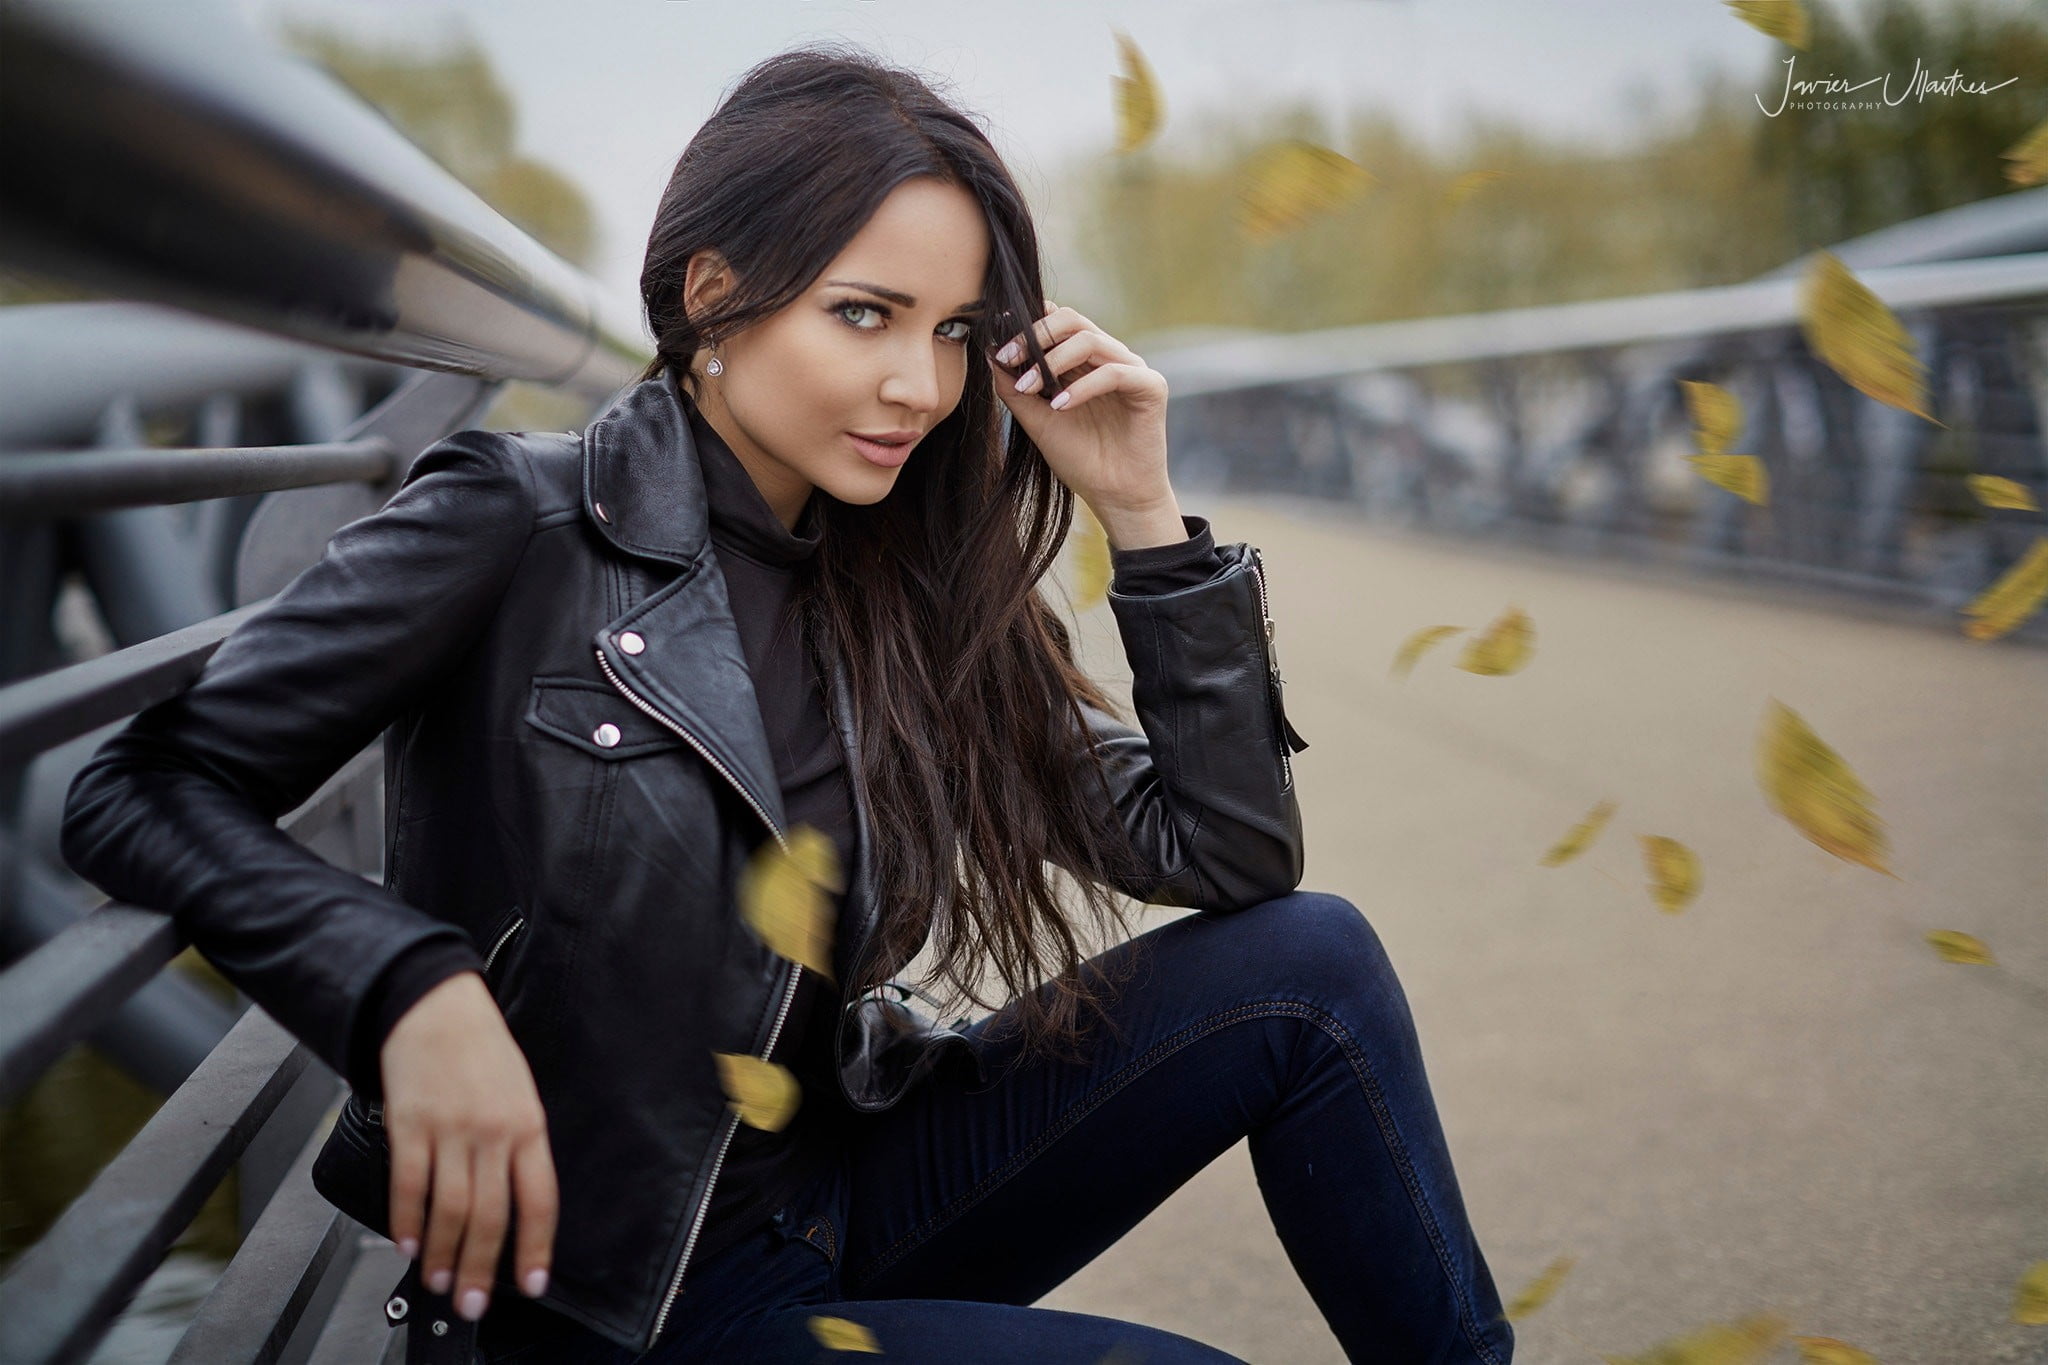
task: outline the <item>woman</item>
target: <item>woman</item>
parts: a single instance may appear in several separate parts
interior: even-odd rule
[[[220,646],[192,688],[136,717],[74,780],[62,835],[66,859],[119,899],[168,909],[216,965],[353,1084],[314,1172],[322,1193],[413,1258],[391,1316],[411,1322],[412,1358],[577,1362],[814,1360],[840,1318],[897,1361],[1098,1361],[1118,1345],[1153,1364],[1232,1359],[1195,1341],[1135,1324],[1029,1307],[1244,1136],[1282,1244],[1351,1359],[1507,1362],[1513,1339],[1463,1210],[1402,991],[1367,920],[1339,897],[1301,892],[1302,834],[1260,560],[1179,510],[1167,477],[1164,379],[1081,314],[1040,299],[1037,243],[1022,197],[982,132],[915,77],[840,48],[785,52],[752,70],[685,150],[659,207],[641,282],[658,357],[584,434],[459,432],[422,452],[385,508],[338,531],[322,558]],[[1074,665],[1066,631],[1038,592],[1079,496],[1113,545],[1112,609],[1133,670],[1134,728]],[[273,825],[382,730],[388,834],[384,887],[327,865]],[[773,952],[736,907],[743,878],[804,831],[830,849],[831,972]],[[906,1004],[893,977],[927,944],[956,988],[992,968],[1009,1003],[948,1029]],[[787,1125],[731,1100],[733,1058],[784,1068],[801,1088]],[[1116,894],[1201,911],[1131,938]],[[1084,961],[1081,919],[1122,935]]]

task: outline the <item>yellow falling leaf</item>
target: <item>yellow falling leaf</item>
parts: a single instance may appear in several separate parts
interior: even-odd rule
[[[1734,1324],[1713,1324],[1666,1341],[1639,1356],[1604,1356],[1609,1365],[1757,1365],[1777,1348],[1789,1328],[1789,1321],[1777,1315],[1768,1313],[1752,1316]]]
[[[1659,909],[1668,914],[1679,914],[1698,894],[1702,883],[1700,863],[1696,854],[1684,843],[1664,836],[1646,835],[1639,837],[1646,866],[1651,879],[1651,893]]]
[[[1811,729],[1797,712],[1772,698],[1757,747],[1758,779],[1770,803],[1810,841],[1836,856],[1897,878],[1883,863],[1888,848],[1882,822],[1871,808],[1873,798],[1846,762]]]
[[[1440,641],[1465,629],[1461,626],[1439,625],[1422,629],[1409,636],[1398,649],[1389,676],[1397,677],[1406,676],[1423,653]]]
[[[1511,606],[1468,645],[1455,666],[1480,675],[1496,676],[1515,672],[1526,664],[1533,650],[1533,627],[1527,615],[1518,607]]]
[[[1951,930],[1934,930],[1924,936],[1939,955],[1948,962],[1969,965],[1995,965],[1991,952],[1981,940],[1967,933]]]
[[[1742,404],[1735,394],[1719,385],[1703,381],[1681,380],[1681,386],[1694,426],[1695,441],[1701,451],[1708,455],[1724,455],[1740,433],[1743,420]]]
[[[1880,1365],[1876,1357],[1837,1338],[1799,1335],[1791,1339],[1801,1350],[1800,1365]]]
[[[2048,1260],[2034,1262],[2023,1274],[2017,1284],[2012,1312],[2012,1321],[2029,1325],[2048,1325]]]
[[[713,1051],[713,1055],[728,1104],[748,1126],[772,1132],[782,1131],[793,1117],[801,1102],[801,1087],[793,1073],[783,1066],[749,1054]]]
[[[1593,841],[1616,809],[1616,802],[1602,801],[1595,806],[1587,816],[1569,830],[1566,835],[1545,853],[1539,861],[1541,866],[1558,866],[1576,856]]]
[[[1239,225],[1244,234],[1253,241],[1264,241],[1303,225],[1311,216],[1337,208],[1364,193],[1376,179],[1360,165],[1328,148],[1294,138],[1271,143],[1254,157],[1246,172],[1239,198]]]
[[[1802,51],[1807,50],[1810,44],[1810,25],[1807,13],[1801,0],[1726,0],[1728,7],[1753,28]]]
[[[2002,158],[2013,162],[2005,169],[2006,179],[2015,186],[2038,185],[2048,181],[2048,120],[2033,129],[2011,148],[2002,153]]]
[[[1506,172],[1499,170],[1475,170],[1460,174],[1448,186],[1443,197],[1444,207],[1456,207],[1486,185],[1505,176]]]
[[[1768,475],[1761,461],[1755,456],[1734,454],[1716,454],[1685,457],[1707,481],[1736,494],[1756,506],[1768,503]]]
[[[1077,499],[1075,505],[1075,524],[1071,536],[1074,571],[1074,604],[1076,610],[1085,610],[1105,601],[1112,580],[1113,562],[1106,533],[1086,503]]]
[[[2029,488],[2014,480],[1998,476],[1971,474],[1966,477],[1966,483],[1979,502],[1988,507],[2014,510],[2033,511],[2041,510],[2038,502]]]
[[[1911,338],[1892,311],[1831,252],[1818,251],[1800,284],[1800,318],[1802,330],[1812,352],[1850,385],[1871,398],[1941,425],[1926,410],[1926,371]]]
[[[1986,641],[1997,639],[2011,632],[2037,612],[2048,595],[2048,536],[2038,536],[2026,554],[1992,585],[1962,610],[1976,619],[1964,624],[1964,633],[1973,640]]]
[[[1117,140],[1115,149],[1118,154],[1127,154],[1149,142],[1157,133],[1163,121],[1163,96],[1156,78],[1135,42],[1119,30],[1115,37],[1124,74],[1113,77]]]
[[[813,1335],[827,1349],[852,1352],[881,1353],[881,1349],[871,1330],[862,1324],[842,1317],[813,1314],[809,1317],[808,1324]]]
[[[789,850],[771,838],[761,843],[741,875],[737,895],[743,918],[771,950],[834,981],[832,958],[835,913],[827,893],[844,890],[836,847],[829,836],[807,824],[799,824],[788,834]]]
[[[1525,1318],[1545,1305],[1554,1294],[1563,1279],[1577,1259],[1566,1254],[1553,1259],[1505,1308],[1503,1316],[1511,1321]]]

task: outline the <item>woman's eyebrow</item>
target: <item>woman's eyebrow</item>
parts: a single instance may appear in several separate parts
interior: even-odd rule
[[[851,280],[827,280],[826,284],[863,289],[907,308],[915,308],[916,300],[912,295],[871,283]],[[972,313],[984,311],[987,303],[984,299],[977,299],[956,309],[955,313]]]

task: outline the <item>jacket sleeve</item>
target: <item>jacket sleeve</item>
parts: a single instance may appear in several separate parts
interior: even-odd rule
[[[1144,874],[1138,882],[1112,888],[1144,903],[1233,912],[1297,889],[1305,869],[1302,827],[1288,750],[1306,747],[1284,719],[1276,674],[1272,670],[1256,553],[1241,543],[1215,547],[1221,568],[1204,582],[1153,594],[1111,590],[1108,598],[1131,668],[1136,729],[1084,702],[1085,744],[1102,762],[1109,800],[1129,835]]]
[[[87,761],[69,786],[60,835],[61,854],[73,869],[117,900],[171,914],[195,947],[228,979],[351,1081],[376,1091],[373,1059],[352,1048],[372,986],[398,958],[430,942],[475,953],[465,931],[403,901],[356,872],[334,866],[275,826],[372,741],[480,640],[521,559],[534,519],[535,496],[527,463],[505,436],[465,430],[422,451],[384,507],[337,530],[319,558],[221,643],[187,689],[140,712]]]

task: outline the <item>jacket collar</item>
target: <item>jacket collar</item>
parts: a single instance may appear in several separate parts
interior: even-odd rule
[[[708,545],[708,504],[705,486],[687,414],[674,387],[673,369],[665,367],[658,375],[622,389],[602,416],[588,427],[583,452],[582,487],[585,516],[608,540],[625,552],[686,565],[703,555]]]

